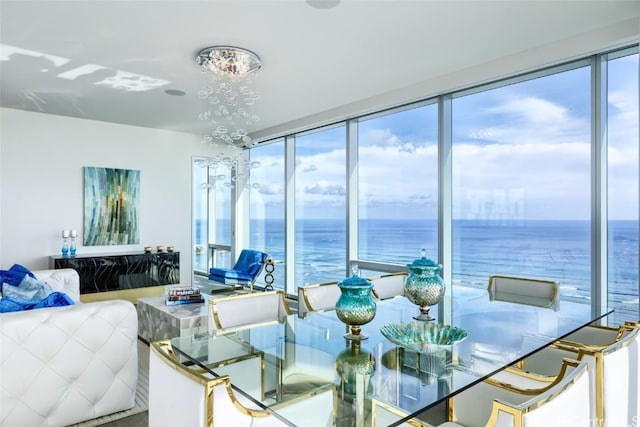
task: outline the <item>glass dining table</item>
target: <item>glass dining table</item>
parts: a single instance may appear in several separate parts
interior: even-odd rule
[[[466,331],[467,337],[452,345],[430,347],[426,351],[393,343],[380,332],[384,326],[414,322],[413,316],[418,314],[418,307],[402,296],[377,302],[376,317],[361,328],[367,339],[360,341],[346,340],[347,326],[339,320],[333,310],[308,314],[304,317],[293,314],[274,322],[247,327],[173,338],[170,345],[184,363],[198,365],[214,376],[229,375],[236,393],[256,406],[270,411],[284,423],[294,426],[360,426],[421,425],[419,420],[437,423],[448,398],[535,352],[552,342],[608,315],[611,311],[606,310],[594,311],[589,304],[565,301],[549,305],[518,302],[519,296],[500,301],[492,298],[486,290],[454,286],[447,291],[451,293],[450,313],[446,313],[451,325]],[[430,312],[437,317],[435,306]]]

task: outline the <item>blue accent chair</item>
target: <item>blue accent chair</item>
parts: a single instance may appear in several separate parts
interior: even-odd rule
[[[248,285],[252,287],[255,281],[262,270],[268,257],[266,253],[260,251],[248,249],[243,249],[240,254],[236,263],[231,269],[221,268],[210,268],[208,279],[220,283],[244,286]]]

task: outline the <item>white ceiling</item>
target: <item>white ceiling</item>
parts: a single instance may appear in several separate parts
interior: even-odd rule
[[[586,1],[398,1],[368,1],[342,0],[334,9],[313,8],[305,0],[273,1],[176,1],[0,1],[0,100],[3,107],[199,134],[210,130],[211,126],[197,118],[205,107],[196,92],[207,82],[194,61],[198,50],[211,45],[231,45],[250,49],[260,56],[264,64],[252,82],[261,97],[254,109],[262,120],[250,130],[261,138],[354,115],[450,90],[451,85],[477,83],[486,78],[516,72],[533,65],[521,60],[543,50],[547,54],[538,59],[551,62],[589,52],[569,50],[567,40],[593,33],[593,47],[598,49],[599,33],[607,43],[629,41],[629,31],[637,41],[640,2],[624,0]],[[133,91],[98,83],[119,70],[169,82],[144,91]],[[488,71],[488,64],[502,64],[503,72]],[[166,89],[185,91],[184,97],[165,94]],[[447,79],[465,72],[466,79]],[[88,74],[91,63],[101,69]]]

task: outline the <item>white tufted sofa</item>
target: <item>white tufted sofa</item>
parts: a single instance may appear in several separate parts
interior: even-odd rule
[[[12,313],[0,313],[0,427],[64,426],[131,408],[134,404],[138,374],[137,351],[137,317],[134,305],[124,299],[81,304],[79,300],[79,278],[77,272],[71,269],[33,271],[37,278],[48,283],[55,290],[65,292],[77,303],[71,306],[46,308]]]

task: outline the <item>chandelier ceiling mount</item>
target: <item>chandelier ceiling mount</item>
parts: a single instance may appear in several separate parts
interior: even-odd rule
[[[202,49],[196,57],[196,61],[203,71],[209,71],[218,76],[225,77],[244,77],[259,70],[262,65],[260,58],[253,52],[246,49],[230,46],[213,46]]]

